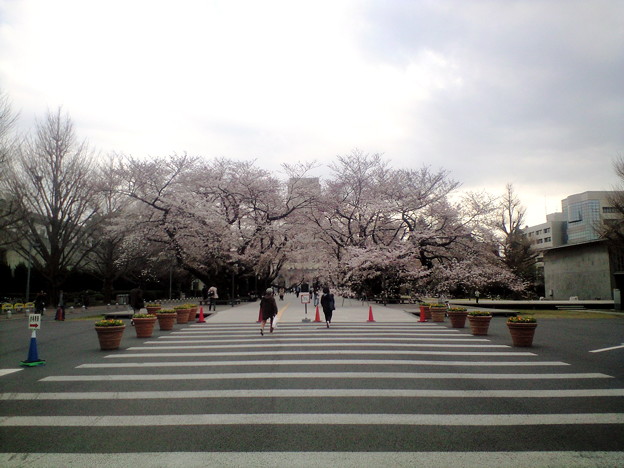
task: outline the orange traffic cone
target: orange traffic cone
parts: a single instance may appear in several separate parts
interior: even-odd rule
[[[424,309],[424,307],[422,306],[420,307],[419,322],[425,322],[426,320]]]
[[[317,304],[316,309],[316,315],[314,321],[315,322],[321,322],[319,311],[319,308]]]
[[[199,317],[197,321],[197,323],[206,323],[203,311],[203,307],[200,307],[200,312]]]
[[[375,322],[374,318],[373,317],[372,306],[369,306],[369,317],[367,321],[368,322]]]

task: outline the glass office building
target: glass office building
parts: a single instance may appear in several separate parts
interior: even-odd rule
[[[595,240],[600,237],[597,231],[601,218],[600,201],[595,199],[576,202],[563,206],[564,219],[567,221],[566,226],[566,243],[573,244]]]

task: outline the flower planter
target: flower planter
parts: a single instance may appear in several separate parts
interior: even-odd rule
[[[156,314],[159,325],[160,330],[168,331],[173,329],[175,324],[177,320],[177,313],[170,313],[160,314]]]
[[[188,322],[194,322],[196,319],[197,308],[195,307],[188,309]]]
[[[472,334],[475,335],[487,335],[488,333],[489,325],[492,318],[492,315],[480,316],[474,316],[468,315],[468,318]]]
[[[161,306],[146,306],[147,312],[150,314],[154,314],[160,310],[161,310]]]
[[[137,338],[149,338],[152,336],[154,327],[157,319],[155,316],[151,318],[134,318],[133,320]]]
[[[424,317],[423,321],[426,320],[431,320],[431,314],[429,306],[421,305],[420,306],[420,315]]]
[[[450,319],[452,328],[464,328],[465,326],[466,319],[468,312],[466,311],[448,311],[448,315]]]
[[[184,324],[188,323],[189,314],[189,310],[187,309],[176,309],[177,319],[177,323],[180,324]]]
[[[430,306],[431,316],[432,321],[435,322],[444,322],[445,320],[445,316],[447,311],[446,307],[442,307]]]
[[[100,350],[115,350],[119,348],[125,328],[125,324],[120,326],[106,326],[100,327],[96,326],[95,328],[98,338],[100,345]]]
[[[531,347],[533,343],[534,336],[537,323],[513,323],[507,322],[507,325],[510,332],[512,338],[512,342],[514,347]]]

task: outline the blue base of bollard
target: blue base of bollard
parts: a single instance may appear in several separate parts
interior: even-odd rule
[[[39,360],[37,361],[22,361],[20,364],[20,366],[26,367],[41,366],[46,364],[46,361],[44,360]]]

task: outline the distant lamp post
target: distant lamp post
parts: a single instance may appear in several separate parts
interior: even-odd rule
[[[234,266],[233,264],[232,272],[232,276],[231,295],[231,307],[234,307],[234,301],[235,283],[235,273]]]
[[[231,286],[231,307],[234,307],[235,299],[234,300],[235,288],[235,280],[236,266],[236,262],[232,260],[232,265]],[[236,248],[230,248],[230,253],[233,259],[236,252]]]
[[[27,275],[26,283],[25,302],[29,302],[30,292],[31,271],[32,263],[32,259],[31,246],[29,246],[28,256]]]
[[[172,300],[172,266],[170,266],[169,277],[169,300]]]

